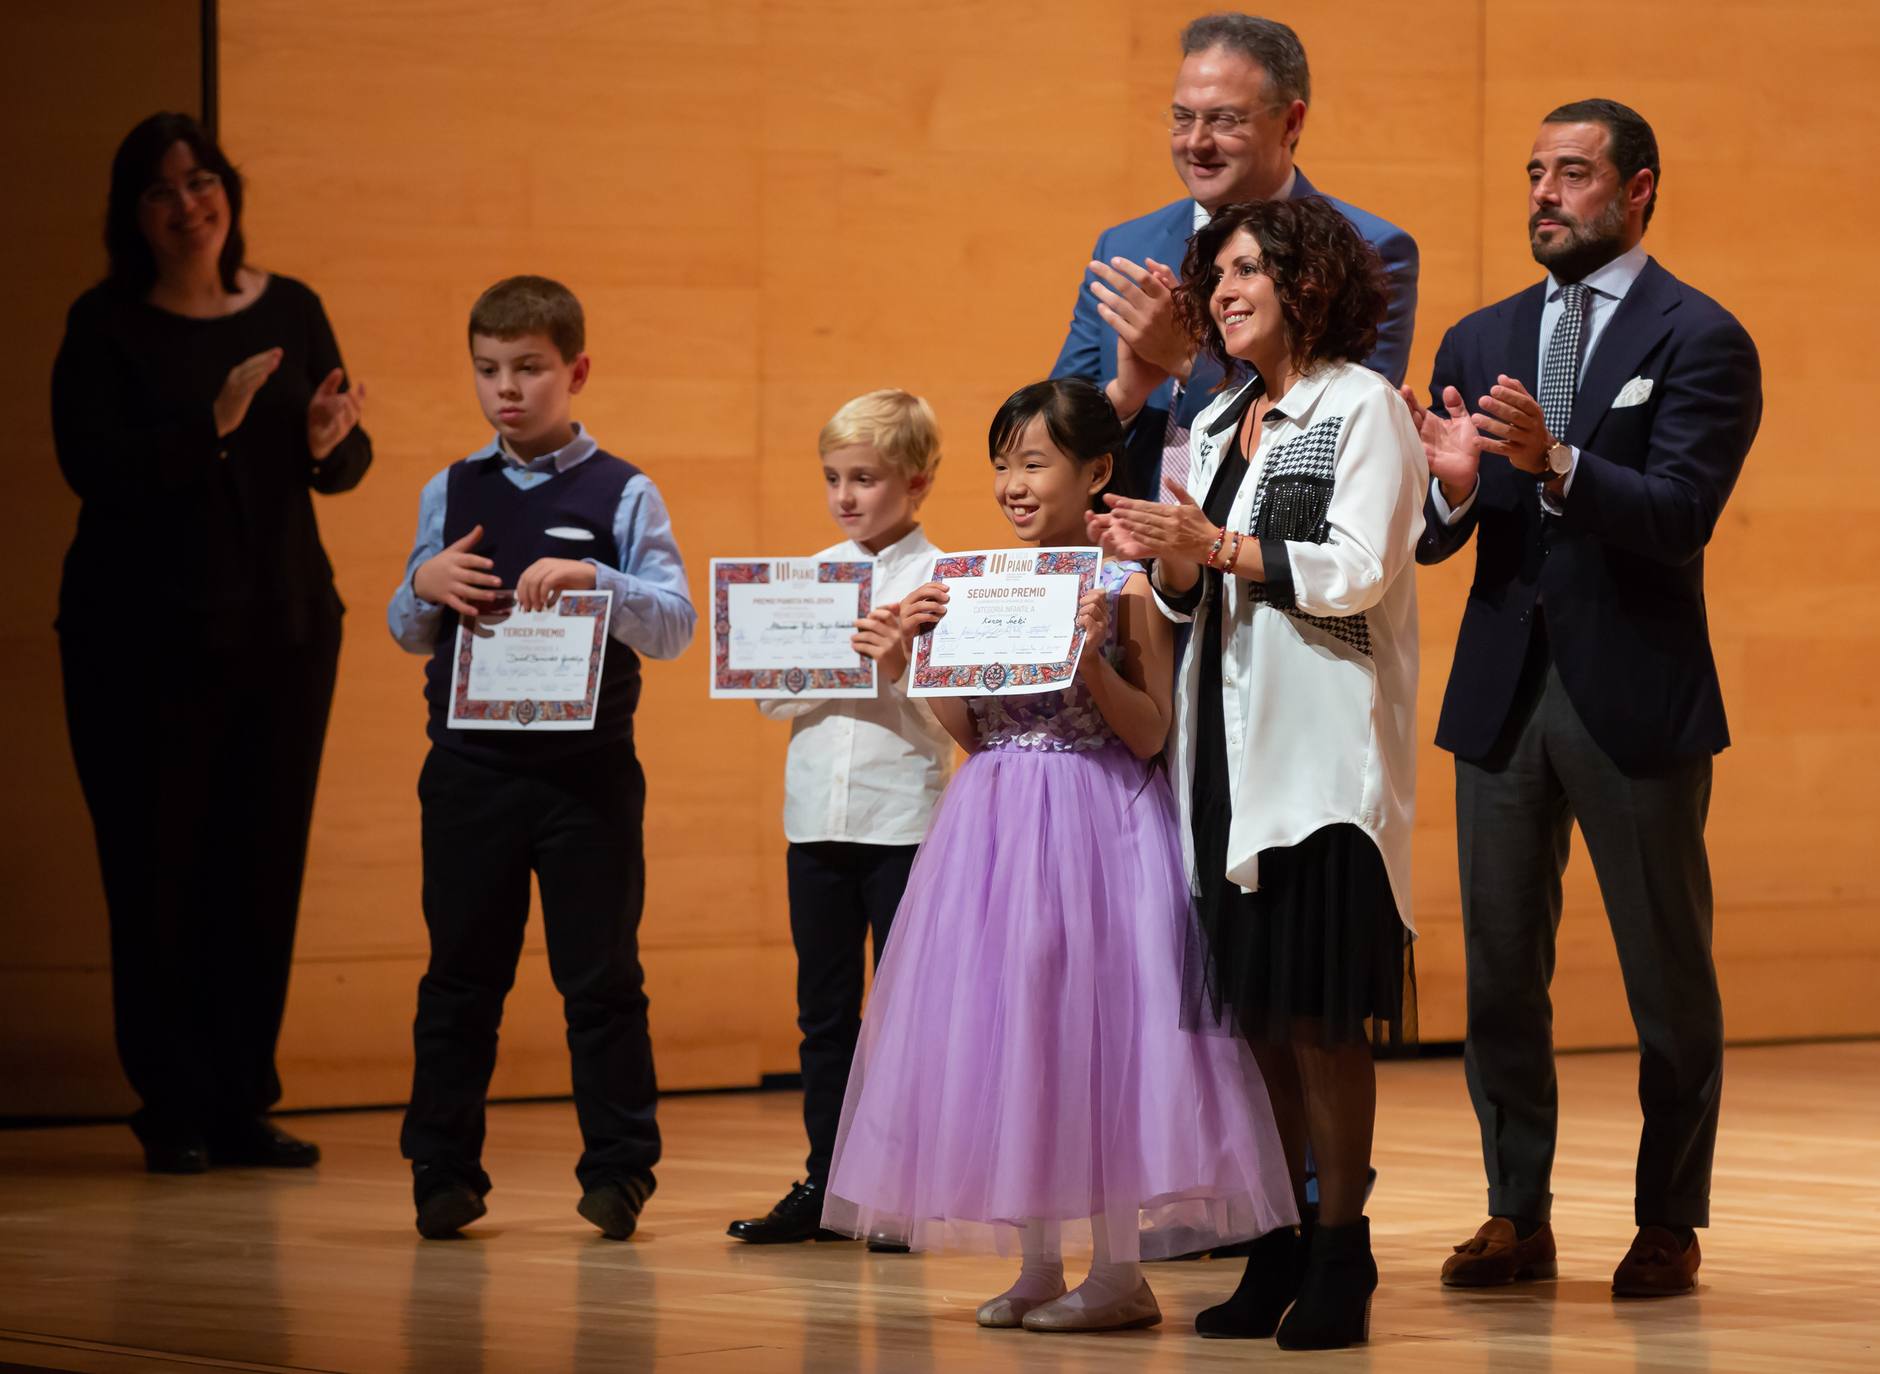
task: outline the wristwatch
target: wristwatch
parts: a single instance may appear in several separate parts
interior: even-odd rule
[[[1563,442],[1555,442],[1546,452],[1545,456],[1548,469],[1556,477],[1565,476],[1573,467],[1573,457],[1571,447]]]

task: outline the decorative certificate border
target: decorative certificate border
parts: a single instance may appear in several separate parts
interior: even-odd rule
[[[541,701],[530,699],[476,699],[469,695],[469,677],[475,635],[469,623],[460,621],[454,659],[448,725],[453,728],[520,729],[532,726],[554,730],[590,730],[594,727],[611,613],[612,591],[562,592],[555,603],[555,612],[564,617],[590,617],[593,623],[585,696],[582,701]],[[483,619],[495,620],[507,617],[505,613]]]
[[[732,585],[767,584],[773,581],[773,569],[778,563],[816,562],[818,583],[853,583],[859,585],[857,618],[866,617],[872,609],[875,563],[871,560],[801,559],[713,559],[711,563],[713,616],[710,690],[713,697],[779,698],[796,696],[874,698],[877,694],[875,661],[857,654],[859,665],[851,669],[807,668],[733,669],[728,666],[730,629],[729,590]]]
[[[1072,681],[1086,634],[1080,624],[1074,631],[1066,659],[1052,663],[1011,664],[995,663],[942,667],[931,665],[932,633],[923,634],[916,638],[910,695],[959,695],[1005,693],[1033,693],[1058,689]],[[995,568],[1005,572],[1034,558],[1033,575],[1077,575],[1079,598],[1094,588],[1102,562],[1101,551],[1093,548],[1050,548],[1035,550],[991,550],[936,557],[930,579],[949,583],[985,576]]]

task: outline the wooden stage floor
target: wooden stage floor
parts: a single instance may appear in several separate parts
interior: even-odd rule
[[[1232,1288],[1237,1268],[1215,1261],[1150,1267],[1166,1320],[1155,1330],[1091,1338],[979,1331],[972,1308],[1008,1281],[1003,1263],[982,1258],[866,1255],[858,1245],[746,1248],[723,1237],[729,1218],[763,1211],[801,1167],[797,1098],[790,1093],[683,1096],[662,1103],[668,1160],[637,1238],[607,1243],[572,1213],[575,1123],[568,1104],[505,1105],[491,1112],[491,1214],[460,1242],[422,1243],[413,1229],[394,1112],[297,1117],[289,1124],[322,1143],[326,1162],[307,1175],[230,1170],[199,1178],[148,1177],[123,1127],[0,1131],[0,1368],[124,1372],[231,1370],[406,1371],[669,1371],[673,1374],[957,1370],[1159,1371],[1270,1366],[1421,1371],[1691,1370],[1777,1372],[1880,1369],[1880,1043],[1737,1049],[1729,1055],[1723,1129],[1699,1294],[1674,1301],[1615,1303],[1609,1275],[1631,1234],[1631,1164],[1638,1127],[1630,1054],[1562,1058],[1563,1133],[1556,1186],[1562,1277],[1554,1283],[1490,1292],[1448,1292],[1435,1281],[1441,1258],[1478,1223],[1483,1198],[1478,1149],[1457,1060],[1383,1066],[1378,1189],[1371,1211],[1382,1278],[1369,1348],[1326,1355],[1284,1354],[1268,1343],[1202,1342],[1191,1333],[1193,1312]]]

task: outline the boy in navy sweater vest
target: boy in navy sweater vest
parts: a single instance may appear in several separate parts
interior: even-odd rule
[[[551,976],[564,1000],[575,1103],[585,1148],[575,1170],[583,1192],[577,1211],[613,1240],[630,1236],[653,1185],[661,1144],[655,1117],[656,1087],[637,939],[644,889],[642,833],[645,781],[632,744],[642,656],[671,659],[689,644],[696,620],[666,507],[649,478],[599,447],[569,416],[589,373],[581,306],[566,286],[525,275],[496,283],[477,300],[468,326],[478,399],[496,434],[489,445],[431,478],[421,497],[418,536],[388,616],[400,646],[430,656],[426,679],[431,749],[421,774],[424,912],[432,953],[418,992],[413,1090],[400,1139],[413,1166],[418,1231],[428,1239],[449,1236],[485,1213],[490,1181],[481,1164],[486,1101],[504,998],[513,983],[529,908],[531,872],[539,884]],[[476,616],[497,588],[512,588],[522,610],[542,610],[564,591],[603,589],[614,593],[594,730],[541,733],[450,728],[451,652],[461,616]]]

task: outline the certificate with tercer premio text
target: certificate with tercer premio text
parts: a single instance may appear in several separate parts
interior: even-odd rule
[[[608,636],[612,598],[611,591],[565,591],[546,609],[530,612],[515,609],[513,591],[496,594],[496,610],[459,623],[454,653],[448,724],[449,728],[551,731],[593,730]]]

